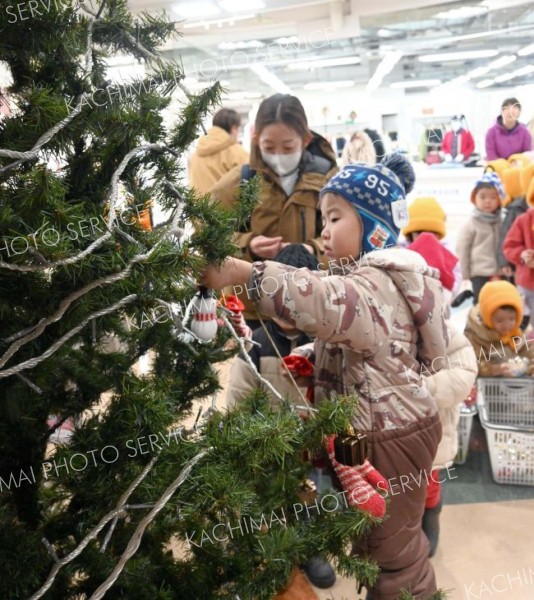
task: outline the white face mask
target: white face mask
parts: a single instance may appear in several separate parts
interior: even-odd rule
[[[457,132],[462,128],[461,123],[459,120],[452,120],[451,123],[452,130],[455,132]]]
[[[273,154],[265,152],[262,149],[261,154],[262,158],[267,165],[273,169],[278,175],[282,177],[295,171],[299,164],[302,156],[302,149],[289,154]]]

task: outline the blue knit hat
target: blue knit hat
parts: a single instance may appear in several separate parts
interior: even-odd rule
[[[409,161],[399,153],[384,157],[382,162],[372,166],[362,163],[355,163],[347,165],[327,183],[320,193],[320,197],[329,192],[340,195],[356,208],[361,219],[363,230],[361,250],[362,254],[378,249],[396,245],[400,229],[408,224],[408,214],[405,196],[413,189],[415,174]]]
[[[477,190],[482,185],[489,185],[495,188],[502,202],[506,196],[502,182],[499,176],[496,172],[489,171],[484,173],[476,182],[474,187],[471,193],[471,202],[474,203]]]

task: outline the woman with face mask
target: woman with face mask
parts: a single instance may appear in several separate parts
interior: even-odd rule
[[[230,208],[238,198],[240,183],[243,179],[250,179],[257,173],[261,179],[261,194],[246,226],[235,234],[235,241],[241,252],[241,258],[251,261],[262,259],[272,259],[288,244],[301,243],[323,263],[323,268],[328,269],[328,261],[324,259],[321,235],[321,216],[318,208],[319,192],[326,183],[337,171],[336,157],[331,145],[321,136],[309,130],[305,111],[299,99],[287,94],[276,94],[262,101],[257,113],[252,141],[250,164],[235,168],[224,176],[212,190],[211,198]],[[244,314],[247,321],[254,321],[257,317],[245,295],[241,297],[246,306]]]

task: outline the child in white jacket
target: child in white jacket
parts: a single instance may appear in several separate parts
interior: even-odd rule
[[[448,322],[449,346],[442,364],[436,365],[441,369],[437,372],[424,372],[426,386],[430,393],[435,398],[442,427],[442,437],[438,447],[429,481],[422,525],[430,544],[429,557],[436,553],[439,535],[439,515],[442,509],[441,488],[440,470],[450,466],[458,452],[458,436],[457,431],[460,415],[460,405],[467,397],[475,382],[478,372],[478,367],[474,350],[469,340]],[[408,248],[420,254],[429,264],[440,272],[440,280],[445,289],[450,292],[454,285],[454,270],[457,260],[431,233],[420,233]]]

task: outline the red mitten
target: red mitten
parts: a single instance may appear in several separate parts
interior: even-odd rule
[[[329,458],[343,488],[347,492],[346,497],[348,505],[369,513],[375,517],[381,518],[385,515],[386,509],[386,504],[385,499],[373,488],[377,487],[381,491],[388,492],[388,481],[366,460],[362,465],[354,466],[348,466],[340,463],[335,459],[334,444],[334,436],[331,436],[326,443]]]
[[[242,313],[245,307],[239,298],[233,295],[223,296],[219,303],[232,312],[230,319],[236,332],[240,337],[251,338],[252,334],[252,330],[247,325]]]
[[[314,365],[306,357],[298,355],[291,354],[283,357],[283,361],[288,369],[294,377],[311,377],[314,373]]]

